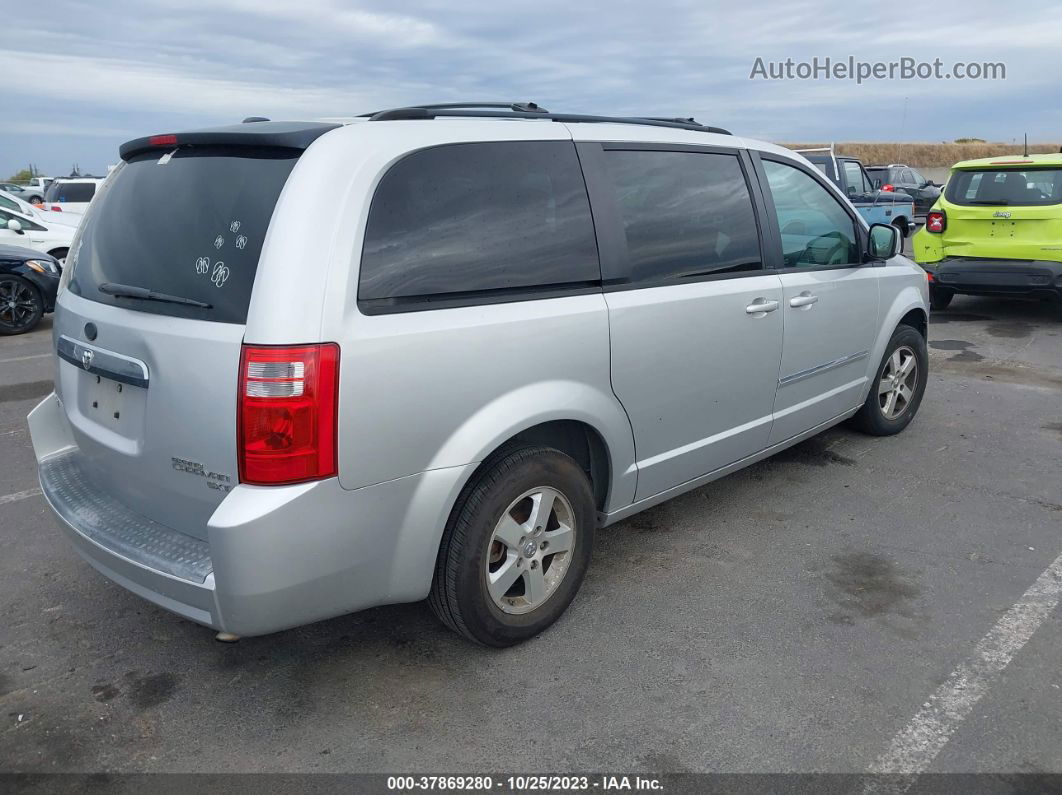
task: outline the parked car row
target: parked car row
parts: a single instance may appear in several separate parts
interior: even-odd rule
[[[66,178],[33,177],[27,184],[0,183],[0,192],[4,193],[36,207],[48,210],[80,213],[84,212],[95,193],[97,186],[103,182],[104,178],[91,176],[73,176]]]
[[[838,186],[869,224],[878,223],[890,224],[898,230],[902,240],[915,232],[915,200],[905,192],[884,188],[879,179],[872,179],[863,165],[857,158],[836,153],[832,145],[824,148],[797,150]]]
[[[55,179],[36,177],[27,186],[0,182],[0,335],[20,334],[34,329],[44,314],[53,311],[56,287],[77,228],[102,178],[82,177]]]

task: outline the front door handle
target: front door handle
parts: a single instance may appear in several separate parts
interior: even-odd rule
[[[761,297],[756,299],[744,309],[747,314],[755,316],[762,316],[779,308],[780,302],[776,300],[769,300]]]
[[[805,291],[790,299],[789,305],[794,308],[808,308],[819,300],[817,296],[813,295],[809,291]]]

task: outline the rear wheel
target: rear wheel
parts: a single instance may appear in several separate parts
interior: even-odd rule
[[[36,327],[44,313],[44,307],[41,295],[31,283],[15,275],[0,275],[0,335],[13,335],[27,332]]]
[[[499,454],[462,493],[445,529],[429,600],[433,612],[450,628],[476,642],[495,647],[510,646],[534,636],[556,621],[569,605],[580,586],[591,556],[596,516],[591,487],[586,474],[574,460],[554,448],[526,447]]]
[[[908,229],[906,221],[902,219],[897,219],[893,222],[893,226],[898,230],[901,242],[901,245],[907,236],[907,229]]]
[[[930,305],[932,310],[938,311],[947,309],[955,295],[952,291],[943,289],[938,287],[930,287]]]
[[[853,425],[867,433],[880,436],[897,434],[905,428],[917,413],[928,379],[928,353],[925,339],[917,330],[909,326],[901,325],[896,330],[890,340],[863,407],[853,418]]]

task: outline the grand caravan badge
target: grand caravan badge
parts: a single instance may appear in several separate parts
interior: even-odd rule
[[[177,471],[198,476],[204,478],[208,487],[212,489],[227,492],[231,490],[233,486],[231,476],[221,473],[206,470],[205,466],[201,463],[176,457],[171,457],[172,468]]]

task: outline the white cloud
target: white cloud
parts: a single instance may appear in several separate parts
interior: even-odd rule
[[[30,87],[37,98],[44,96],[60,102],[97,103],[107,107],[128,110],[146,110],[229,117],[270,114],[304,117],[349,114],[361,108],[381,104],[374,91],[317,87],[294,83],[254,82],[218,77],[208,77],[175,67],[114,58],[31,53],[8,50],[0,56],[0,71],[12,84]]]
[[[421,101],[484,100],[535,100],[554,110],[620,114],[691,115],[742,132],[785,138],[939,138],[969,135],[1008,137],[1027,128],[1030,135],[1053,136],[1060,116],[1044,99],[1056,80],[1056,42],[1062,29],[1062,7],[1050,0],[1028,0],[1021,14],[999,18],[992,0],[966,0],[963,15],[943,14],[932,20],[897,20],[894,7],[878,4],[841,11],[829,0],[797,0],[774,6],[718,0],[657,0],[652,5],[562,0],[190,0],[51,0],[23,6],[5,25],[6,49],[0,52],[7,112],[1,132],[14,137],[46,117],[53,132],[66,131],[83,141],[129,125],[135,132],[178,125],[189,127],[256,115],[282,118],[342,115]],[[930,61],[1005,61],[1007,81],[885,81],[857,85],[852,81],[749,81],[754,58],[809,60],[815,56],[845,57],[885,62],[906,55]],[[909,112],[906,124],[901,123],[905,97]]]

